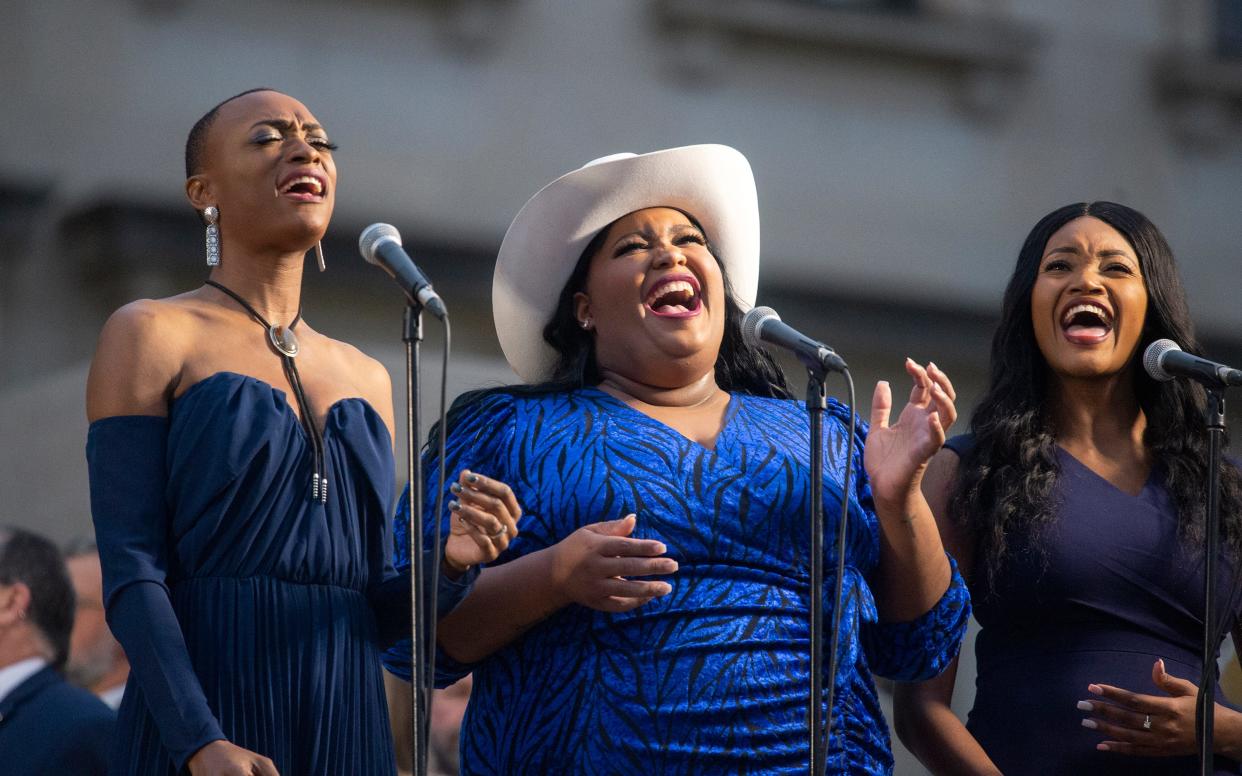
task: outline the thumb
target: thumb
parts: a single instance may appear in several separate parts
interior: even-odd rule
[[[586,527],[596,533],[613,536],[629,536],[633,531],[636,524],[636,515],[632,513],[622,518],[617,520],[597,522]]]
[[[878,381],[873,393],[870,425],[875,428],[887,428],[892,406],[892,400],[891,387],[887,381]]]
[[[1157,687],[1171,696],[1176,697],[1192,695],[1197,695],[1198,687],[1188,680],[1175,677],[1167,673],[1162,659],[1157,659],[1153,665],[1152,678]]]

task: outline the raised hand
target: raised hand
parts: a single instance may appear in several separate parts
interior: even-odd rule
[[[208,743],[196,752],[186,764],[191,776],[279,776],[277,769],[270,759],[221,739]]]
[[[671,585],[662,581],[626,579],[632,577],[672,574],[679,568],[676,560],[661,556],[668,550],[660,541],[629,538],[636,524],[636,516],[631,514],[622,519],[591,524],[580,528],[552,547],[552,577],[554,585],[563,595],[565,603],[576,603],[598,610],[613,612],[629,611],[672,591]]]
[[[472,566],[494,560],[518,534],[517,522],[523,513],[509,485],[463,468],[451,489],[456,498],[447,505],[456,518],[452,522],[450,534],[445,546],[444,564],[448,573],[458,576]]]
[[[956,395],[948,376],[932,363],[925,368],[908,358],[904,366],[914,382],[907,404],[894,425],[889,425],[892,406],[891,390],[887,382],[879,381],[873,394],[870,431],[865,444],[864,463],[877,504],[893,505],[898,508],[910,503],[918,494],[922,475],[927,463],[944,443],[946,430],[955,422],[957,414],[954,402]]]

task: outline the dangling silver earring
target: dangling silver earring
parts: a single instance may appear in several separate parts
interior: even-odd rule
[[[324,254],[321,241],[318,241],[315,246],[315,250],[319,271],[323,273],[326,269]]]
[[[215,267],[220,265],[220,246],[218,222],[219,212],[216,206],[207,206],[202,212],[202,216],[207,223],[206,232],[206,262],[208,267]]]

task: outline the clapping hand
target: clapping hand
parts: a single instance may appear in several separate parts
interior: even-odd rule
[[[932,363],[925,368],[908,358],[904,366],[914,382],[908,401],[895,424],[889,425],[892,403],[891,390],[887,382],[879,382],[873,394],[870,431],[865,444],[864,465],[871,482],[873,496],[878,504],[891,505],[902,513],[918,494],[922,475],[927,463],[944,443],[946,430],[956,421],[955,392],[947,375]]]

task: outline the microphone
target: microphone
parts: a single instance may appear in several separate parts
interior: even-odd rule
[[[1208,387],[1219,388],[1234,386],[1242,386],[1242,371],[1184,352],[1173,340],[1161,339],[1150,344],[1145,351],[1143,359],[1144,368],[1153,379],[1163,382],[1172,380],[1176,377],[1186,377],[1197,381]]]
[[[359,237],[359,250],[367,262],[380,267],[397,282],[411,303],[424,307],[441,320],[446,319],[447,311],[444,304],[426,277],[418,268],[402,247],[400,234],[394,226],[383,223],[375,223],[365,229]]]
[[[771,307],[753,307],[744,317],[742,323],[742,333],[744,341],[757,348],[762,342],[791,351],[808,368],[816,370],[845,372],[849,368],[837,353],[824,344],[807,337],[783,322]]]

